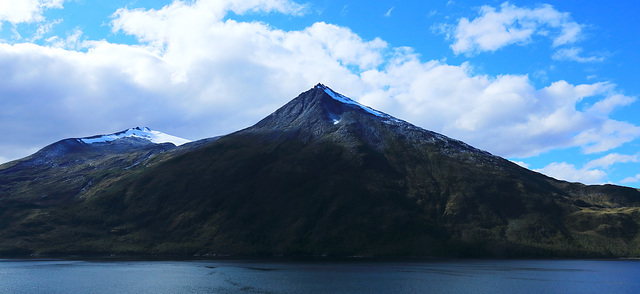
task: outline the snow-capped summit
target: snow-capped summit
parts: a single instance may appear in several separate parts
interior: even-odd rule
[[[179,146],[192,141],[185,139],[170,135],[157,131],[152,130],[147,127],[136,127],[120,132],[112,134],[95,136],[85,138],[77,139],[85,144],[104,143],[114,141],[118,139],[127,138],[136,138],[145,139],[153,143],[159,144],[164,143],[171,143],[177,146]]]

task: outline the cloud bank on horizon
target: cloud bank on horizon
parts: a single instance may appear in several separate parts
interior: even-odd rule
[[[69,20],[47,16],[52,11],[62,11],[76,2],[57,0],[0,1],[0,130],[0,163],[25,156],[56,140],[118,131],[140,125],[190,139],[217,136],[251,125],[303,91],[320,82],[362,103],[428,129],[456,138],[554,177],[589,183],[615,183],[637,186],[640,174],[630,171],[614,176],[623,166],[637,170],[640,123],[631,116],[616,116],[621,111],[633,109],[636,98],[608,79],[573,84],[563,78],[541,84],[529,74],[503,72],[499,74],[484,73],[474,58],[497,55],[514,47],[547,46],[548,61],[589,64],[606,62],[606,55],[586,54],[580,42],[588,37],[584,31],[588,24],[578,23],[571,15],[546,4],[534,7],[520,6],[506,2],[498,6],[487,5],[466,11],[466,16],[432,23],[432,32],[450,48],[438,59],[427,60],[417,48],[393,45],[382,36],[367,39],[348,26],[315,19],[327,13],[312,3],[300,3],[288,0],[206,0],[166,2],[160,7],[116,8],[103,21],[110,30],[107,36],[88,38],[81,24],[62,32],[54,30]],[[265,19],[292,19],[301,23],[299,28],[281,28]],[[379,18],[390,20],[402,12],[402,6],[381,9]],[[114,36],[128,37],[130,41],[116,41]],[[466,58],[457,64],[446,60]]]

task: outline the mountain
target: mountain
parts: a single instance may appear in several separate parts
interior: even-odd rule
[[[0,166],[0,191],[1,199],[6,201],[10,199],[35,201],[52,201],[56,202],[65,201],[76,196],[101,180],[113,176],[117,177],[121,176],[123,170],[127,170],[147,161],[155,155],[173,149],[190,141],[146,128],[136,127],[118,133],[81,138],[65,139],[47,146],[31,156]]]
[[[409,256],[470,257],[633,257],[640,255],[640,190],[612,185],[592,186],[555,180],[441,134],[429,131],[360,104],[320,84],[291,101],[253,126],[225,136],[189,143],[179,147],[149,143],[144,146],[167,146],[161,150],[147,150],[140,146],[118,154],[122,164],[102,168],[97,162],[114,162],[101,156],[82,157],[75,151],[64,157],[67,162],[86,162],[69,171],[60,164],[43,169],[31,169],[24,164],[44,156],[37,153],[29,158],[0,167],[0,254],[85,254],[285,256]],[[42,200],[40,188],[32,182],[47,177],[61,183],[66,178],[84,178],[72,189],[49,185],[47,197],[66,201]],[[141,142],[141,137],[117,138],[107,144],[120,140]]]

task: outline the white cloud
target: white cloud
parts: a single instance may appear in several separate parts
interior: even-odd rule
[[[179,38],[182,33],[190,37],[194,34],[189,34],[190,28],[195,28],[194,33],[204,33],[197,30],[205,30],[207,25],[219,23],[228,12],[233,12],[237,14],[244,14],[248,12],[276,12],[293,15],[302,15],[307,7],[288,0],[199,0],[194,2],[177,0],[159,10],[152,10],[119,8],[113,15],[112,27],[114,32],[122,31],[128,34],[136,36],[141,42],[149,43],[158,49],[164,48],[168,41],[176,42],[185,41]]]
[[[21,146],[0,142],[0,156],[15,158],[17,149],[23,154],[60,139],[118,131],[138,125],[147,126],[177,136],[194,139],[220,135],[251,125],[303,91],[321,82],[366,104],[428,129],[443,133],[502,156],[523,157],[558,148],[583,146],[586,153],[612,149],[640,136],[640,128],[629,123],[610,119],[609,114],[614,108],[631,104],[635,99],[616,93],[614,84],[604,83],[573,85],[561,80],[537,90],[526,75],[479,76],[468,64],[452,65],[439,61],[423,61],[409,48],[391,48],[381,39],[365,40],[347,28],[325,23],[316,23],[302,30],[284,31],[260,22],[242,22],[224,18],[227,12],[275,12],[298,16],[305,7],[289,1],[254,0],[249,2],[201,0],[192,2],[176,1],[160,10],[120,9],[113,15],[113,32],[130,34],[140,41],[139,45],[124,45],[98,41],[81,40],[82,32],[77,30],[65,39],[52,38],[47,47],[30,44],[0,45],[0,132]],[[594,102],[588,109],[580,110],[575,105],[588,97]]]
[[[46,21],[38,26],[38,28],[36,32],[33,37],[29,38],[28,42],[33,42],[37,40],[42,39],[44,35],[51,31],[52,27],[62,22],[62,19],[58,19],[53,21],[48,22]]]
[[[80,29],[76,28],[69,33],[65,39],[63,39],[57,36],[54,36],[45,40],[54,47],[72,50],[78,50],[83,48],[84,44],[81,38],[83,33]]]
[[[395,7],[391,7],[385,14],[384,16],[386,17],[390,17],[391,16],[391,12],[393,11]]]
[[[511,161],[517,164],[522,167],[529,169],[530,167],[530,165],[524,162],[520,161]]]
[[[0,23],[6,21],[13,24],[24,23],[39,22],[45,20],[42,14],[45,9],[62,8],[63,0],[0,0]]]
[[[555,47],[576,42],[581,36],[582,26],[571,20],[569,13],[561,13],[549,5],[543,5],[534,9],[517,7],[504,1],[499,10],[490,6],[482,6],[478,17],[472,20],[461,18],[458,22],[453,35],[455,41],[451,46],[452,50],[457,54],[465,53],[470,54],[486,51],[495,51],[503,47],[514,44],[525,44],[531,42],[534,35],[541,35],[551,38]]]
[[[342,9],[341,10],[340,15],[344,17],[349,13],[349,5],[344,5]]]
[[[625,143],[630,142],[640,136],[640,127],[634,125],[630,123],[606,119],[591,118],[593,123],[597,123],[595,127],[582,130],[579,134],[575,136],[575,144],[582,147],[583,151],[588,154],[602,152],[618,147]]]
[[[635,183],[640,182],[640,174],[638,174],[633,177],[628,177],[622,180],[621,183]]]
[[[604,60],[604,57],[595,57],[597,56],[584,57],[580,56],[583,50],[582,48],[574,47],[569,48],[563,48],[556,51],[552,57],[555,60],[566,60],[579,62],[583,63],[592,62],[600,62]]]
[[[613,94],[604,99],[599,101],[593,104],[588,110],[588,112],[594,115],[598,115],[605,116],[609,115],[615,108],[622,106],[627,106],[635,102],[637,98],[633,97],[626,96],[619,94]]]
[[[463,140],[473,145],[506,157],[529,157],[552,149],[583,145],[583,151],[590,153],[604,151],[617,147],[640,136],[640,128],[631,124],[610,119],[606,111],[610,109],[597,103],[593,106],[603,112],[593,110],[581,111],[575,106],[586,97],[592,97],[606,105],[620,103],[630,99],[612,98],[621,95],[613,91],[614,85],[606,83],[572,85],[564,81],[559,81],[541,89],[535,89],[528,77],[519,75],[506,75],[494,77],[483,75],[474,75],[469,65],[454,66],[435,61],[421,63],[415,56],[406,53],[398,55],[383,71],[372,70],[362,74],[362,80],[376,89],[362,95],[363,102],[422,126]]]
[[[606,172],[596,169],[590,169],[586,168],[578,169],[572,164],[569,164],[565,162],[559,163],[555,162],[548,165],[541,169],[536,169],[533,171],[539,172],[558,179],[573,182],[579,182],[587,184],[603,184],[607,176]]]
[[[591,161],[585,164],[584,167],[586,169],[601,168],[608,169],[612,165],[617,163],[638,162],[638,155],[625,155],[616,153],[612,153],[605,156]]]
[[[579,169],[575,167],[575,165],[564,162],[560,163],[554,162],[540,169],[535,169],[535,171],[539,172],[558,179],[574,182],[580,182],[588,184],[601,184],[605,183],[608,176],[606,171],[613,165],[620,163],[635,163],[639,162],[639,155],[627,155],[615,153],[611,153],[601,157],[590,161],[583,165],[583,167]],[[622,180],[620,183],[630,183],[640,181],[640,175],[634,177],[630,177]]]

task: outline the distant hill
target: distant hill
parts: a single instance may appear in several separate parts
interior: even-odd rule
[[[150,136],[128,135],[127,131],[112,135],[59,141],[29,157],[0,166],[0,255],[48,254],[121,254],[142,255],[323,256],[512,257],[640,257],[640,190],[612,185],[592,186],[560,181],[523,168],[509,161],[440,134],[429,131],[360,104],[320,84],[291,101],[253,126],[225,136],[179,145],[154,141]]]

